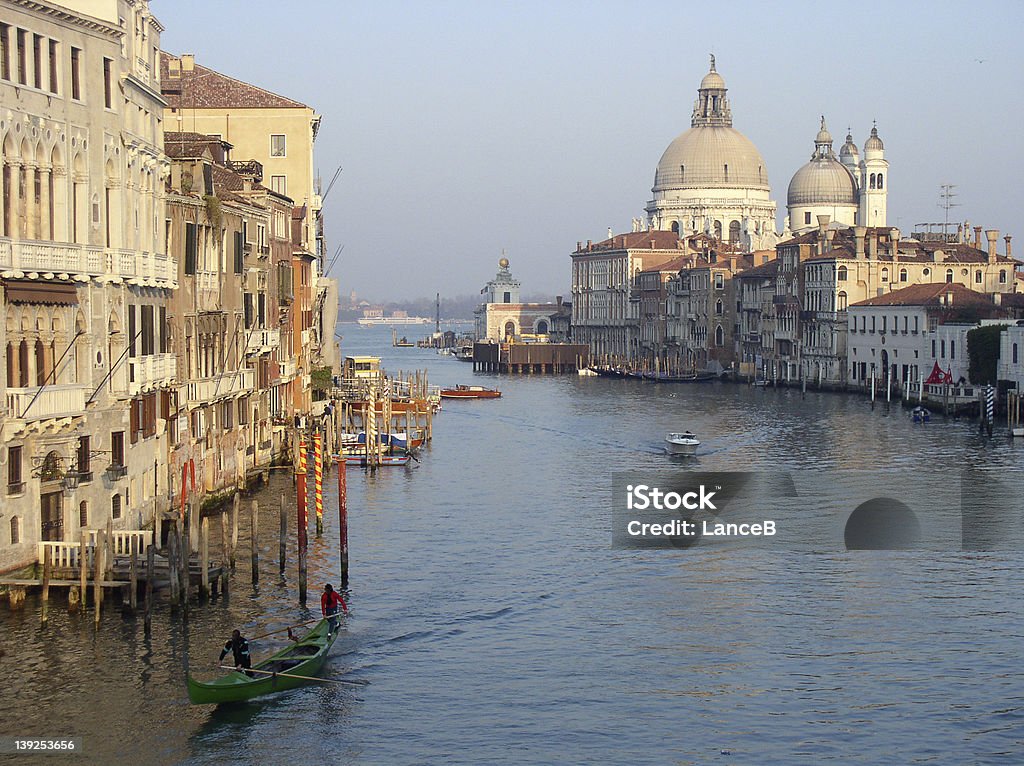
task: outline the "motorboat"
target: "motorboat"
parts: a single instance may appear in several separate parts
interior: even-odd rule
[[[692,432],[688,431],[682,432],[673,432],[668,434],[665,439],[667,453],[674,455],[683,455],[690,456],[695,455],[700,442]]]
[[[922,406],[914,407],[911,412],[912,418],[914,423],[926,423],[930,421],[931,412]]]
[[[442,388],[440,392],[441,398],[454,399],[485,399],[498,398],[502,395],[498,389],[490,389],[480,386],[458,385],[453,388]]]

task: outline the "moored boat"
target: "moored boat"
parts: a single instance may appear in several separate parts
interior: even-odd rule
[[[669,454],[678,455],[686,455],[690,456],[695,455],[700,442],[691,431],[669,433],[665,438],[666,444],[666,449]]]
[[[912,417],[914,423],[926,423],[930,421],[931,412],[922,406],[917,406],[911,411]]]
[[[242,701],[267,694],[294,688],[306,684],[322,667],[339,631],[328,633],[328,620],[323,619],[302,638],[263,661],[252,667],[252,676],[240,671],[234,671],[208,682],[197,681],[188,673],[187,678],[189,699],[194,704],[218,704]]]
[[[715,373],[707,371],[696,372],[684,374],[658,373],[645,373],[644,377],[649,380],[660,383],[683,383],[706,382],[712,381],[717,377]]]
[[[480,386],[457,385],[453,388],[442,388],[439,395],[443,398],[454,399],[483,399],[498,398],[502,395],[498,389],[490,389]]]
[[[403,454],[383,454],[378,457],[377,464],[381,466],[405,466],[409,464],[412,458],[408,453]],[[368,466],[367,456],[364,454],[344,454],[344,460],[346,465],[364,467]]]

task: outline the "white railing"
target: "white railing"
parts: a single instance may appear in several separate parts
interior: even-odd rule
[[[50,551],[51,567],[78,569],[81,562],[81,542],[51,541],[40,541],[38,545],[38,560],[41,565],[45,561],[46,551]],[[132,540],[136,541],[135,546],[136,554],[142,557],[153,540],[153,530],[130,530],[113,532],[111,549],[114,556],[130,556]],[[96,543],[97,530],[89,530],[84,564],[90,569],[94,566],[94,555]]]
[[[86,399],[90,388],[84,385],[50,385],[41,390],[37,387],[29,388],[8,388],[5,393],[9,417],[17,419],[32,420],[79,415],[84,412]]]
[[[98,276],[103,274],[105,265],[101,247],[78,244],[23,240],[13,240],[9,238],[0,238],[0,270],[61,274]]]
[[[128,393],[133,396],[151,389],[171,384],[176,377],[177,372],[176,368],[177,360],[174,354],[167,353],[139,357],[128,361]]]
[[[218,280],[218,276],[216,272],[197,272],[195,275],[195,287],[200,290],[206,290],[215,291],[219,289]]]
[[[297,370],[297,361],[293,358],[280,362],[280,371],[279,376],[281,379],[290,380],[296,376]]]
[[[227,372],[211,378],[189,381],[186,387],[187,400],[194,403],[208,402],[218,398],[226,397],[252,390],[254,386],[254,369],[243,369],[236,372]]]
[[[280,329],[255,329],[247,332],[247,338],[246,353],[266,353],[280,346]]]

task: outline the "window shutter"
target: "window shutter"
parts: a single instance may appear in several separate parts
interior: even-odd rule
[[[130,405],[130,441],[133,445],[138,441],[139,420],[139,405],[142,400],[132,399]]]
[[[185,262],[185,274],[195,274],[197,261],[197,232],[195,223],[186,223]]]
[[[136,357],[136,307],[133,303],[128,306],[128,328],[129,356],[133,358]]]
[[[243,271],[244,256],[243,251],[244,246],[243,235],[242,231],[236,231],[234,234],[234,273],[241,274]]]

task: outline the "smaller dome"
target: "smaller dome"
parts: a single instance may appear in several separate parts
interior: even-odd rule
[[[831,135],[826,126],[824,116],[822,116],[820,129],[816,136],[815,143],[820,145],[827,144],[831,145],[833,140]]]
[[[856,187],[850,171],[833,157],[819,157],[812,160],[799,169],[792,179],[788,188],[787,203],[789,207],[800,205],[857,205]]]
[[[715,89],[725,90],[726,86],[724,80],[717,72],[712,69],[709,73],[705,75],[701,82],[700,86],[700,90]]]
[[[882,141],[878,136],[877,127],[873,127],[869,138],[865,144],[865,152],[873,150],[877,150],[879,151],[884,150],[884,145]]]
[[[840,153],[840,157],[850,156],[857,157],[859,153],[856,146],[853,141],[852,134],[848,132],[845,143],[841,148]]]

